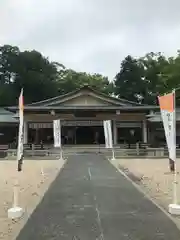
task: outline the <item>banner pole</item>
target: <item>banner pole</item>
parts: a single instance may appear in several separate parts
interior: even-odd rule
[[[174,193],[173,196],[174,194],[173,199],[173,203],[176,204],[177,204],[177,174],[176,167],[176,163],[174,163],[175,167],[174,178],[174,185],[173,183],[174,187],[174,191],[173,191]]]
[[[22,208],[18,206],[19,198],[18,200],[19,190],[19,172],[22,171],[23,158],[23,154],[24,148],[23,150],[24,134],[23,135],[24,127],[24,108],[23,93],[23,89],[21,89],[21,92],[19,98],[19,129],[18,138],[17,157],[17,164],[18,162],[17,171],[18,171],[17,178],[14,183],[13,190],[13,204],[12,208],[8,209],[8,218],[15,219],[20,218],[23,214],[23,210]]]
[[[173,191],[174,189],[173,200],[174,204],[177,204],[177,171],[176,156],[176,100],[175,89],[173,90],[174,104],[174,115],[173,113],[174,117],[173,121],[174,125],[173,123],[174,127],[174,139],[175,151],[174,166],[174,171],[175,169],[174,174],[174,187]]]
[[[19,183],[17,178],[15,182],[14,181],[13,195],[13,208],[19,207],[18,206],[18,202],[19,188]]]
[[[63,156],[62,147],[60,147],[60,160],[63,160]]]
[[[115,152],[113,147],[112,150],[112,160],[115,160]]]

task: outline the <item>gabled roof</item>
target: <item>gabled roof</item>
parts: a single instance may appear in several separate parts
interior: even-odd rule
[[[52,98],[45,100],[26,105],[25,104],[24,110],[30,112],[48,112],[53,110],[58,111],[82,110],[99,111],[114,111],[118,110],[129,111],[146,111],[156,109],[160,107],[156,106],[144,105],[138,103],[110,96],[94,89],[87,85],[84,86],[76,90],[69,93]],[[18,106],[7,107],[8,110],[13,111],[18,111]]]
[[[70,100],[79,96],[88,95],[93,96],[93,97],[108,103],[112,105],[121,106],[140,106],[141,104],[123,99],[118,98],[110,96],[94,89],[87,85],[84,85],[84,86],[76,90],[69,93],[52,98],[45,100],[26,105],[29,106],[40,106],[45,107],[52,106],[56,106]]]

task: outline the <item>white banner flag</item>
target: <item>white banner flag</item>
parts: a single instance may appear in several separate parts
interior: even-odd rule
[[[161,110],[161,114],[163,122],[165,133],[167,145],[168,146],[169,156],[170,159],[175,161],[176,157],[176,123],[175,104],[175,93],[171,93],[166,95],[158,97],[159,101],[160,108]]]
[[[60,120],[54,120],[53,123],[54,140],[54,147],[60,147],[61,149],[61,125]]]
[[[17,155],[18,167],[18,171],[21,171],[22,170],[23,154],[23,133],[24,117],[24,107],[23,94],[23,90],[21,90],[21,93],[19,99],[19,127],[18,142]]]
[[[111,121],[112,120],[106,120],[104,121],[103,122],[104,130],[105,142],[106,148],[113,148],[112,137]]]

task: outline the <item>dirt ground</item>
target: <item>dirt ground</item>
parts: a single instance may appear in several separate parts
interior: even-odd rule
[[[20,230],[24,225],[30,215],[42,198],[52,182],[56,177],[62,167],[64,163],[57,160],[25,160],[23,166],[23,172],[16,172],[17,166],[17,162],[13,160],[14,161],[9,161],[0,161],[0,240],[15,240]],[[14,183],[17,183],[17,178],[19,185],[19,206],[23,208],[25,212],[22,218],[16,221],[8,219],[7,214],[8,209],[12,207],[13,201],[13,189]]]
[[[150,196],[158,201],[158,203],[166,209],[168,209],[168,205],[173,202],[173,184],[174,178],[173,174],[169,171],[168,159],[118,159],[112,162],[115,166],[120,168],[124,170],[129,176],[132,172],[134,178],[133,180],[144,187],[145,190]],[[177,180],[179,183],[177,186],[178,191],[177,193],[179,202],[180,204],[180,190],[179,186],[180,182],[180,175],[178,172],[177,176]],[[177,171],[180,172],[180,164],[178,164],[179,159],[178,161],[177,159]]]
[[[145,193],[146,193],[162,207],[168,212],[168,205],[173,202],[173,188],[174,176],[169,170],[168,159],[117,159],[114,161],[112,161],[112,164],[124,171],[127,175],[141,187]],[[180,205],[180,173],[179,175],[180,169],[180,164],[178,163],[179,159],[177,159],[177,172],[178,170],[177,179],[177,196],[178,202]],[[180,216],[176,217],[175,216],[175,220],[180,229]]]

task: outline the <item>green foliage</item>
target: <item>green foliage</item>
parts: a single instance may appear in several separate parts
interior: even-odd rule
[[[134,101],[145,104],[157,104],[157,96],[172,91],[172,89],[180,87],[180,56],[179,51],[177,56],[173,58],[167,58],[160,53],[147,53],[144,57],[138,58],[134,58],[130,56],[127,56],[121,65],[120,72],[116,75],[115,80],[115,92],[117,96],[125,98]],[[180,91],[177,91],[177,96],[180,96]],[[179,103],[178,98],[176,103],[180,104]]]
[[[17,93],[19,93],[21,88],[23,87],[24,88],[25,98],[26,103],[30,103],[36,101],[42,100],[48,98],[56,96],[58,92],[56,84],[57,70],[56,66],[52,63],[46,58],[42,56],[39,52],[35,51],[26,51],[20,53],[17,62],[16,74],[16,78],[14,80],[14,88]]]
[[[16,105],[19,94],[22,87],[24,89],[25,103],[30,103],[49,98],[72,91],[84,85],[84,84],[88,84],[93,87],[108,94],[113,93],[113,83],[109,82],[107,77],[103,77],[103,76],[99,74],[95,74],[91,75],[84,72],[77,72],[73,70],[64,68],[66,67],[61,64],[56,62],[51,62],[40,53],[34,50],[32,51],[20,51],[18,47],[8,45],[0,46],[0,106],[11,105]]]
[[[143,77],[143,69],[137,60],[130,56],[127,56],[122,62],[120,72],[116,75],[115,80],[115,94],[119,97],[124,98],[131,101],[140,102],[143,96],[142,95],[142,91],[144,88],[144,81],[142,77]]]
[[[143,79],[145,83],[143,88],[142,91],[143,96],[142,103],[151,104],[156,104],[157,102],[157,97],[159,94],[163,94],[166,90],[166,84],[165,79],[161,76],[163,76],[164,69],[168,64],[168,60],[160,53],[151,53],[144,55],[146,56],[137,60],[142,64],[143,68]]]
[[[112,94],[113,92],[113,83],[110,83],[107,77],[103,77],[102,75],[98,74],[93,74],[93,75],[85,73],[86,72],[77,72],[71,69],[64,69],[63,73],[62,75],[62,70],[58,79],[59,91],[62,94],[64,94],[74,90],[81,87],[86,84],[97,89],[98,90],[103,92],[107,94]]]
[[[166,93],[171,91],[175,88],[180,88],[180,52],[178,51],[176,56],[168,58],[160,53],[149,53],[140,58],[135,58],[131,56],[127,56],[121,63],[119,72],[115,77],[114,81],[110,82],[108,78],[99,74],[91,74],[84,72],[77,72],[71,69],[69,69],[57,62],[52,62],[37,51],[22,51],[16,46],[5,45],[0,47],[0,106],[11,105],[16,105],[19,94],[22,87],[24,88],[25,104],[30,103],[70,92],[81,87],[86,84],[100,91],[110,95],[115,95],[121,98],[145,104],[157,104],[157,95]],[[177,90],[177,104],[180,105],[180,90]]]
[[[19,55],[19,51],[18,47],[16,47],[8,45],[3,45],[5,46],[0,46],[0,83],[1,85],[7,83],[7,84],[11,83],[15,74],[15,68],[17,59]]]
[[[0,106],[9,105],[13,105],[17,104],[17,100],[19,96],[20,91],[23,86],[25,94],[25,102],[29,103],[47,98],[52,97],[58,94],[56,83],[57,71],[56,65],[52,63],[46,58],[42,56],[39,52],[35,51],[26,51],[22,52],[16,47],[5,45],[0,48]]]

